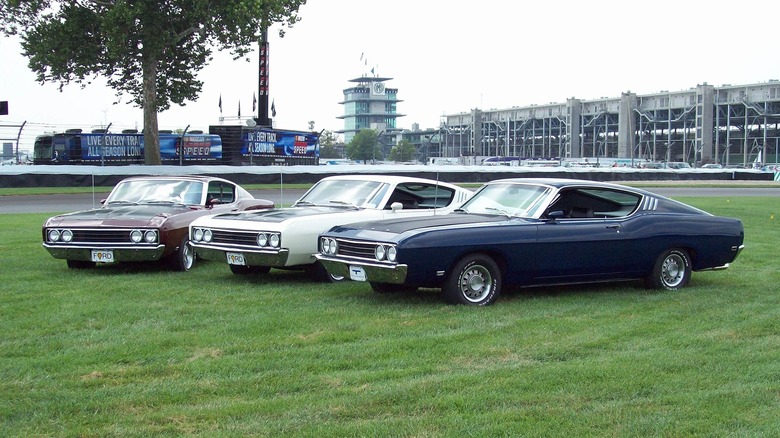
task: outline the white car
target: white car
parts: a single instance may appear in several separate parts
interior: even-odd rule
[[[253,213],[244,212],[226,213],[200,218],[190,223],[190,237],[197,256],[205,260],[221,261],[228,264],[234,274],[267,273],[271,268],[290,269],[306,269],[318,281],[334,280],[314,257],[318,250],[319,235],[334,226],[369,220],[446,214],[458,207],[471,197],[471,191],[452,184],[414,177],[375,175],[344,175],[324,178],[311,187],[292,207]]]

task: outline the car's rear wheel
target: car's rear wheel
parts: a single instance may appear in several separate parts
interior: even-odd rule
[[[95,266],[95,263],[90,261],[78,260],[72,260],[68,259],[67,264],[68,268],[73,269],[86,269],[91,268]]]
[[[232,273],[236,275],[266,274],[270,271],[270,267],[264,266],[256,266],[234,265],[230,264],[229,266]]]
[[[645,279],[646,286],[653,288],[671,290],[678,290],[686,286],[690,282],[692,268],[690,258],[687,252],[681,249],[672,249],[666,251],[659,256],[655,264],[651,275]]]
[[[394,293],[413,292],[417,290],[417,287],[399,284],[382,283],[374,282],[370,282],[370,286],[374,292],[382,294],[390,293]]]
[[[446,300],[451,303],[483,306],[492,304],[496,301],[500,293],[502,283],[500,270],[494,260],[487,255],[478,253],[466,256],[456,263],[443,283],[442,290]]]
[[[177,249],[170,257],[170,262],[173,269],[183,272],[191,269],[194,265],[196,260],[196,256],[193,248],[187,236],[185,236]]]

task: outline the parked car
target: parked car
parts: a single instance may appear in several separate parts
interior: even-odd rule
[[[701,166],[702,169],[721,169],[724,167],[720,164],[714,163],[709,163]]]
[[[273,202],[255,199],[249,192],[232,182],[221,178],[200,176],[144,176],[124,179],[115,186],[100,208],[59,215],[47,219],[43,226],[43,246],[54,258],[67,260],[68,268],[88,268],[100,263],[167,260],[175,270],[186,271],[193,266],[196,260],[188,239],[188,226],[195,218],[223,211],[241,211],[273,208]]]
[[[377,292],[413,289],[420,287],[441,288],[445,299],[451,303],[486,305],[494,302],[505,286],[535,286],[590,282],[643,279],[649,287],[676,290],[688,285],[692,271],[723,269],[733,262],[743,248],[744,233],[742,223],[737,219],[717,217],[691,206],[645,191],[619,185],[567,179],[506,179],[487,183],[462,207],[447,216],[376,221],[337,226],[321,235],[318,259],[330,274],[368,283]]]
[[[688,170],[692,169],[691,165],[689,163],[685,162],[666,162],[665,165],[667,169],[684,170]]]
[[[311,187],[292,207],[260,212],[225,213],[196,220],[190,226],[190,238],[198,256],[206,260],[220,261],[228,264],[234,274],[267,273],[272,268],[307,270],[316,280],[327,281],[333,280],[315,259],[319,234],[338,224],[344,224],[358,221],[394,217],[413,217],[441,215],[459,206],[471,196],[471,191],[454,185],[433,180],[401,176],[365,175],[344,175],[324,178]]]

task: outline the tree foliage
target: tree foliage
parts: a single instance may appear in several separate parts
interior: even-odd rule
[[[338,140],[336,135],[333,131],[325,130],[319,139],[320,151],[320,158],[342,158],[341,154],[336,147]]]
[[[354,160],[362,160],[365,164],[368,160],[381,159],[381,151],[378,142],[378,134],[375,130],[369,129],[363,129],[356,134],[347,146],[346,151],[348,158]]]
[[[0,0],[0,33],[21,36],[23,54],[29,58],[29,66],[39,81],[60,83],[60,89],[71,82],[85,86],[98,77],[104,77],[119,97],[129,94],[132,103],[144,109],[144,133],[146,164],[160,164],[157,114],[174,104],[181,105],[197,99],[203,84],[196,76],[211,60],[212,50],[227,50],[237,59],[248,54],[267,27],[274,23],[282,24],[281,34],[299,20],[296,12],[307,0],[234,0],[220,1],[198,0],[75,0],[65,1],[43,0]]]
[[[390,152],[389,158],[391,161],[406,162],[413,161],[417,152],[415,147],[412,143],[407,140],[401,140],[397,145],[393,146]]]

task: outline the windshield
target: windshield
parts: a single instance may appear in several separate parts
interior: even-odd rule
[[[202,204],[203,185],[201,182],[193,181],[171,180],[134,180],[121,182],[112,192],[106,200],[106,204],[119,203],[167,203],[190,204]]]
[[[302,198],[297,201],[296,205],[346,205],[362,207],[376,208],[381,200],[381,194],[385,193],[387,184],[374,181],[350,180],[323,180],[314,185]]]
[[[485,186],[459,209],[469,213],[486,214],[503,214],[508,216],[527,217],[539,217],[547,204],[547,200],[552,191],[550,187],[536,185],[508,183],[504,184],[493,184]]]

